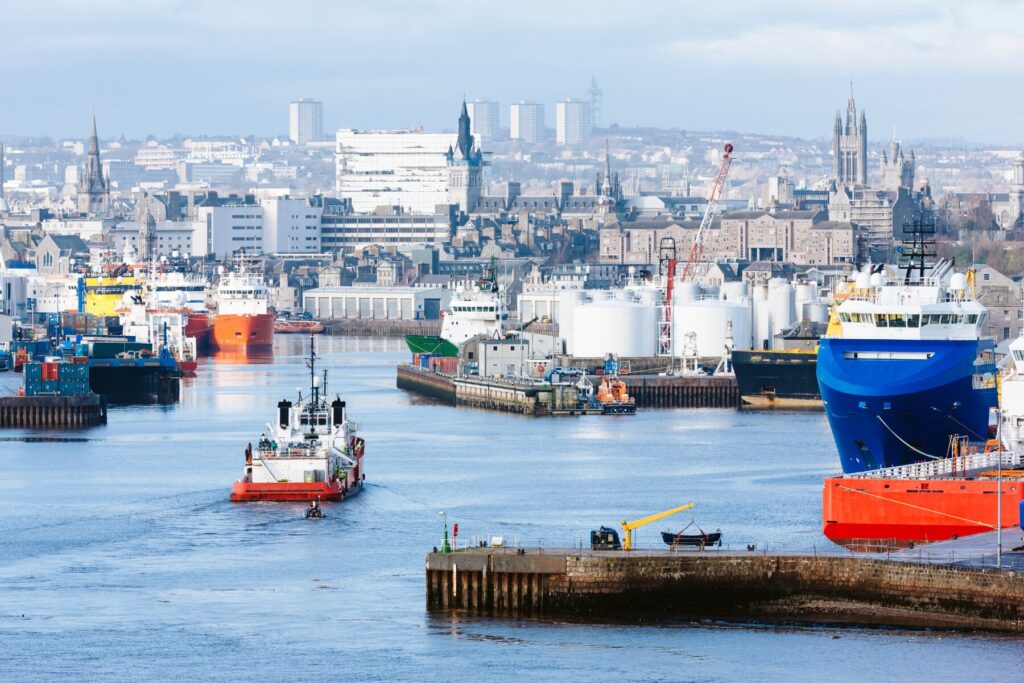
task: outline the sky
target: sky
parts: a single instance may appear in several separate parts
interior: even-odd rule
[[[507,104],[524,99],[546,103],[548,126],[554,126],[554,102],[583,95],[594,76],[604,93],[603,123],[826,138],[836,109],[844,109],[852,80],[858,106],[866,108],[871,140],[911,139],[944,139],[1020,145],[1024,135],[1024,0],[770,0],[691,1],[519,0],[511,2],[436,0],[365,0],[361,2],[297,0],[4,0],[0,5],[0,135],[85,136],[95,109],[101,137],[195,135],[285,135],[288,101],[306,96],[324,101],[325,127],[454,129],[462,97],[500,101],[507,127]]]

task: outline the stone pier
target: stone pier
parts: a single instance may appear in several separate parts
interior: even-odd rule
[[[676,551],[605,552],[584,550],[493,549],[479,548],[444,554],[431,552],[426,559],[426,597],[429,610],[456,609],[495,615],[544,615],[564,617],[633,619],[700,618],[787,620],[815,623],[881,624],[904,627],[932,627],[1024,633],[1024,574],[995,570],[893,561],[845,555],[817,555]]]

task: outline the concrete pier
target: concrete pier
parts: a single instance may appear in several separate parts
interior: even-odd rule
[[[429,553],[426,558],[426,599],[428,610],[456,609],[505,616],[536,615],[616,619],[703,618],[789,620],[816,623],[880,624],[904,627],[931,627],[1024,633],[1024,575],[1015,572],[840,555],[777,554],[676,551],[598,552],[578,549],[562,550],[473,548],[452,553]]]
[[[0,397],[0,428],[69,428],[86,427],[107,424],[107,407],[105,399],[102,395],[94,394],[90,396],[74,397],[44,396],[23,397],[19,396]]]

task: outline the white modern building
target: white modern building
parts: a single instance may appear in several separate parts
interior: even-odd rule
[[[234,252],[244,249],[248,252],[257,253],[263,251],[263,208],[254,204],[229,204],[214,206],[201,206],[196,208],[196,224],[193,240],[193,255],[202,256],[212,254],[219,259],[231,256]]]
[[[306,98],[291,102],[289,106],[289,137],[292,142],[303,145],[323,139],[323,107],[322,102]]]
[[[416,131],[366,131],[343,129],[336,132],[336,190],[339,197],[350,200],[354,211],[369,212],[380,206],[399,206],[406,211],[422,214],[434,214],[437,206],[448,204],[448,168],[446,158],[447,151],[456,145],[457,135],[448,133],[427,133]]]
[[[544,137],[544,104],[523,101],[510,105],[510,138],[521,140],[526,143],[535,143],[541,141]]]
[[[482,138],[489,141],[500,138],[500,111],[498,102],[475,100],[466,104],[471,124],[470,133],[478,139]]]
[[[322,206],[318,202],[302,198],[277,197],[265,199],[261,204],[263,216],[262,248],[265,253],[286,254],[319,253]]]
[[[593,130],[593,104],[589,101],[570,99],[556,104],[556,141],[558,145],[577,145],[587,141],[591,137]]]
[[[196,242],[202,247],[202,231],[198,240],[196,236],[198,224],[187,221],[158,221],[154,223],[153,235],[155,256],[160,257],[191,256],[203,254],[195,252]],[[107,230],[107,240],[114,252],[124,259],[127,255],[137,259],[142,247],[139,235],[139,223],[132,221],[124,221]]]

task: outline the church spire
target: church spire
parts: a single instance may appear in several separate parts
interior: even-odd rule
[[[457,145],[457,150],[462,154],[463,158],[469,159],[473,146],[473,138],[470,131],[470,118],[468,112],[467,104],[465,98],[463,100],[461,113],[459,119]]]

